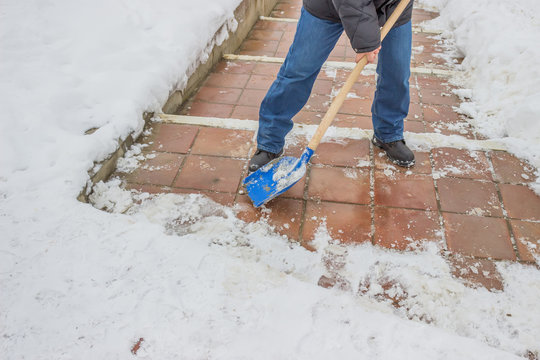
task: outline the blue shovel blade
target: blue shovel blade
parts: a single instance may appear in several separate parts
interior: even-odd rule
[[[285,192],[300,180],[306,174],[306,166],[313,154],[313,149],[306,148],[299,159],[294,157],[282,157],[267,164],[244,179],[243,184],[246,186],[247,192],[255,207],[259,207],[274,198]]]

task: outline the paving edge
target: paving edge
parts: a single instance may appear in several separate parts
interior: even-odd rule
[[[451,148],[478,150],[488,151],[493,150],[508,151],[507,147],[505,143],[496,139],[488,140],[478,140],[470,139],[457,135],[446,135],[435,133],[421,133],[405,132],[405,136],[408,142],[421,148],[453,147]],[[159,114],[159,118],[166,123],[170,123],[187,125],[208,126],[227,129],[256,131],[258,127],[258,121],[227,118],[222,118],[204,117],[181,115]],[[326,137],[330,138],[345,139],[370,139],[373,135],[373,131],[368,129],[337,127],[332,126],[328,129]],[[312,136],[319,125],[303,124],[295,123],[291,134],[298,135]]]
[[[223,54],[223,58],[226,60],[233,60],[253,62],[261,62],[282,64],[285,60],[285,58],[279,57],[259,56],[251,55]],[[461,73],[460,71],[423,67],[411,67],[410,69],[413,74],[431,75],[445,77],[450,77],[455,76]],[[323,66],[330,68],[353,70],[356,65],[356,62],[334,61],[326,61]],[[370,72],[374,73],[376,69],[376,64],[367,64],[364,68],[363,73],[365,74]]]
[[[171,91],[167,100],[161,110],[166,113],[174,113],[182,104],[185,99],[189,98],[209,72],[220,60],[224,54],[234,52],[242,43],[255,23],[259,20],[260,16],[269,15],[279,0],[243,0],[234,12],[234,17],[239,24],[234,32],[229,32],[228,38],[219,45],[215,44],[205,63],[199,64],[189,78],[186,84],[182,89],[178,89]],[[141,132],[133,132],[127,136],[124,140],[119,139],[117,149],[106,159],[95,164],[89,171],[90,178],[85,187],[82,189],[77,198],[80,202],[88,202],[88,197],[91,193],[93,186],[98,182],[107,180],[116,168],[117,162],[138,138]],[[226,22],[216,33],[210,43],[217,43],[216,39],[227,25]],[[142,114],[145,124],[148,123],[154,114],[146,112]],[[97,129],[90,129],[86,134],[90,134]]]

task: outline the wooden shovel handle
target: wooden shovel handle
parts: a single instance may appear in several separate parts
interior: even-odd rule
[[[341,89],[332,102],[316,131],[308,146],[311,150],[316,150],[321,140],[343,103],[346,97],[353,85],[357,80],[363,69],[367,63],[367,58],[365,55],[357,64]],[[382,42],[399,17],[410,2],[410,0],[401,0],[400,2],[384,25],[381,30],[381,42]]]

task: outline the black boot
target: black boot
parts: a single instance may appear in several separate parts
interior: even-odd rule
[[[374,136],[371,142],[376,146],[384,150],[388,158],[395,164],[402,167],[411,167],[415,164],[415,160],[413,152],[407,147],[404,140],[399,140],[387,143],[383,143],[378,139]]]
[[[249,171],[252,172],[257,171],[258,169],[266,164],[282,155],[283,151],[283,150],[276,154],[265,151],[266,150],[257,149],[257,150],[254,155],[251,159],[249,163]]]

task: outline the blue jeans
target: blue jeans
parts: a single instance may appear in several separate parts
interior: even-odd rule
[[[261,104],[259,114],[259,127],[257,137],[257,148],[273,153],[279,153],[284,146],[284,138],[293,126],[292,118],[301,110],[308,100],[315,80],[326,60],[343,32],[342,24],[317,18],[302,9],[293,42],[275,80],[271,86]],[[403,121],[408,114],[409,100],[409,83],[412,31],[410,22],[391,30],[383,41],[377,65],[377,85],[372,108],[372,118],[375,136],[384,143],[403,139]]]

